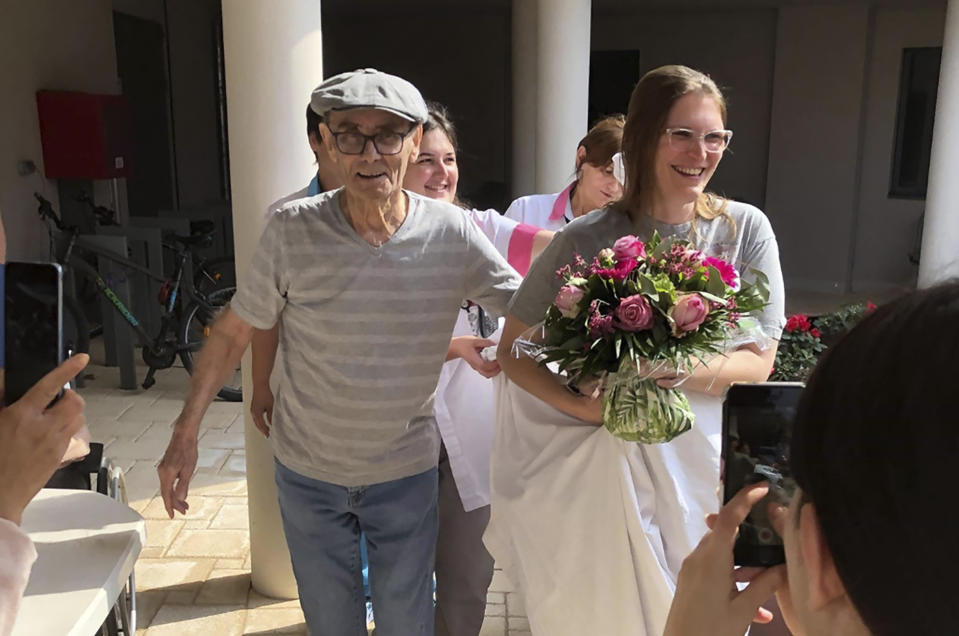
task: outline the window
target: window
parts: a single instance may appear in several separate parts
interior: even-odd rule
[[[941,47],[904,48],[903,53],[895,133],[892,169],[889,192],[889,197],[924,199],[926,195],[941,56]]]

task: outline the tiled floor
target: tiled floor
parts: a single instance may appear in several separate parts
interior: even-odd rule
[[[306,633],[302,613],[297,602],[266,598],[251,590],[242,404],[215,401],[202,421],[197,474],[190,485],[190,513],[169,521],[159,498],[155,468],[169,441],[172,422],[179,413],[189,378],[181,367],[158,372],[156,385],[149,390],[120,391],[118,370],[102,366],[103,354],[98,352],[99,341],[93,341],[93,363],[88,367],[86,385],[81,391],[87,403],[87,421],[94,440],[107,444],[105,454],[125,471],[130,504],[147,519],[147,543],[136,566],[139,633],[147,636],[209,634],[228,636],[247,634]],[[530,633],[522,602],[500,570],[496,571],[488,597],[487,616],[481,636],[519,636]],[[138,369],[139,380],[145,369]]]

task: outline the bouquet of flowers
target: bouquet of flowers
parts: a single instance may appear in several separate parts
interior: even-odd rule
[[[584,387],[594,383],[602,388],[604,426],[614,435],[631,442],[658,443],[669,441],[692,427],[695,418],[683,393],[677,389],[660,387],[651,375],[690,373],[695,363],[720,354],[747,340],[754,340],[759,324],[748,316],[765,306],[769,297],[768,281],[764,273],[754,270],[754,283],[744,282],[735,266],[721,258],[708,257],[681,238],[662,239],[655,233],[646,244],[630,234],[617,240],[611,248],[601,250],[589,264],[578,254],[573,261],[556,272],[565,282],[546,314],[545,321],[517,339],[519,349],[544,364],[554,363],[567,375],[569,387]]]

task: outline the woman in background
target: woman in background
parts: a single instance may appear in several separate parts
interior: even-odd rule
[[[614,175],[613,156],[620,152],[625,120],[624,115],[619,114],[606,117],[597,122],[579,143],[576,152],[576,179],[561,192],[554,194],[542,194],[525,196],[514,200],[505,213],[506,217],[524,223],[554,231],[560,229],[575,218],[619,200],[622,195],[622,184]]]
[[[443,441],[439,464],[439,529],[436,548],[436,586],[435,635],[440,636],[478,636],[484,620],[487,592],[493,573],[493,561],[481,540],[489,519],[489,462],[494,430],[493,387],[490,378],[499,373],[499,364],[482,356],[482,349],[495,345],[499,330],[497,324],[488,320],[480,307],[466,301],[455,326],[449,353],[438,383],[435,400],[436,417]],[[524,274],[532,260],[551,239],[553,233],[503,217],[495,210],[478,210],[467,207],[457,197],[458,176],[456,133],[444,107],[431,102],[418,157],[409,167],[404,180],[404,187],[409,191],[456,205],[472,218],[515,269]]]

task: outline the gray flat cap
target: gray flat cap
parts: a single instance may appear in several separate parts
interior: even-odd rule
[[[313,91],[311,98],[311,107],[315,113],[325,118],[330,111],[360,108],[372,108],[388,111],[412,122],[425,123],[428,116],[427,105],[417,88],[404,79],[369,68],[339,74],[328,79]]]

